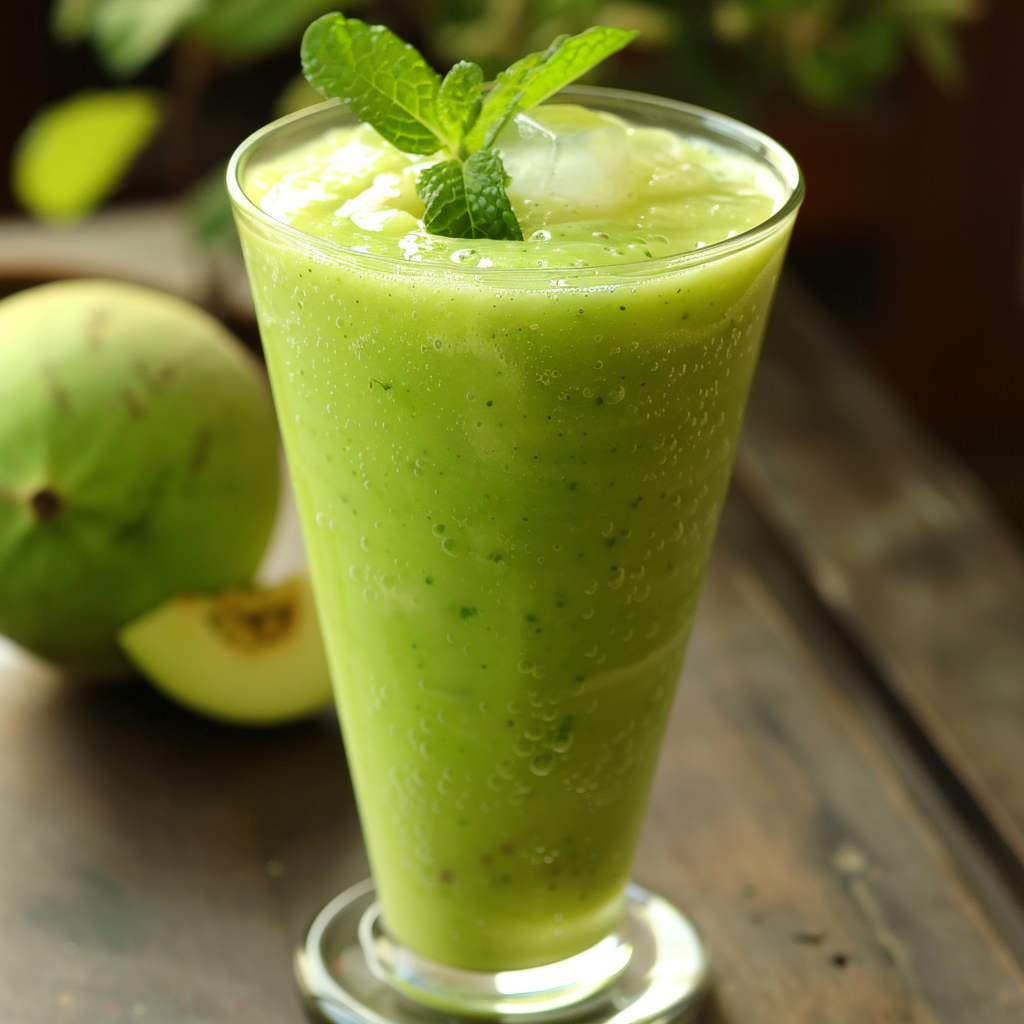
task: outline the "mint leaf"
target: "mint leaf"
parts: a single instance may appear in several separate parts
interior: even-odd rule
[[[355,116],[371,124],[381,136],[403,151],[411,154],[428,155],[448,145],[439,126],[437,103],[441,79],[416,49],[405,43],[383,26],[372,26],[333,12],[318,19],[306,29],[301,46],[302,66],[307,79],[323,96],[340,98]]]
[[[602,26],[595,26],[575,36],[560,36],[544,51],[528,55],[497,76],[494,86],[484,100],[480,114],[465,140],[467,149],[472,150],[491,145],[503,126],[518,113],[540,103],[628,44],[638,32]]]
[[[546,51],[541,51],[528,54],[497,75],[493,85],[484,99],[480,113],[473,127],[467,136],[466,145],[470,148],[480,148],[485,145],[485,138],[489,133],[489,129],[500,121],[502,126],[512,115],[518,97],[529,78],[547,57],[551,47]]]
[[[461,143],[463,135],[479,113],[484,71],[476,63],[461,61],[452,67],[441,83],[437,103],[438,117],[441,127],[450,143],[450,148],[454,151]]]
[[[453,159],[432,165],[420,173],[416,190],[425,203],[424,224],[430,233],[452,237],[521,241],[523,236],[505,191],[509,179],[499,154],[490,148],[474,152],[465,162]]]

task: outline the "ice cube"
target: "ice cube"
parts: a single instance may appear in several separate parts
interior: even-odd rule
[[[556,157],[557,143],[555,133],[528,115],[520,113],[499,135],[496,146],[501,155],[506,171],[512,179],[509,189],[528,198],[549,192],[551,178]]]
[[[548,211],[547,222],[557,222],[562,212],[567,217],[610,215],[621,206],[624,196],[630,191],[629,126],[611,114],[558,105],[546,105],[516,117],[500,135],[496,143],[511,179],[508,192],[513,203],[526,201]]]

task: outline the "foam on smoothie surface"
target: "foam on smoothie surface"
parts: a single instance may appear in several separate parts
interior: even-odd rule
[[[479,267],[582,267],[634,263],[690,252],[741,233],[765,221],[783,204],[783,186],[761,164],[700,139],[682,137],[665,129],[634,126],[612,114],[571,105],[548,104],[515,117],[496,141],[512,183],[506,188],[525,238],[520,242],[446,238],[425,232],[422,219],[424,206],[415,189],[416,175],[434,160],[407,155],[385,141],[368,124],[333,129],[286,156],[253,168],[247,182],[247,192],[265,213],[304,232],[365,253],[432,263],[452,262]]]

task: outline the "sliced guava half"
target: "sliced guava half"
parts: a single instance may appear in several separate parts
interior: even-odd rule
[[[184,595],[169,600],[125,626],[118,637],[126,653],[153,685],[174,701],[200,714],[233,724],[255,726],[274,725],[305,718],[326,706],[331,698],[329,673],[308,577],[304,572],[272,587],[230,588],[213,597]]]

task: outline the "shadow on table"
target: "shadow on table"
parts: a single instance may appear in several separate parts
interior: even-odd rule
[[[293,726],[254,730],[216,724],[179,709],[143,683],[83,684],[26,672],[0,691],[0,778],[7,807],[17,806],[17,827],[0,854],[0,896],[20,929],[33,933],[43,951],[77,948],[76,962],[92,951],[105,962],[147,950],[152,960],[187,937],[192,947],[183,957],[175,952],[172,975],[191,961],[193,972],[211,952],[196,936],[207,931],[209,942],[253,943],[265,933],[249,967],[258,975],[268,929],[277,936],[274,972],[282,977],[270,986],[291,997],[287,949],[318,909],[338,891],[368,874],[337,721],[332,711]],[[247,984],[264,987],[254,975]]]
[[[219,804],[259,818],[273,833],[308,828],[314,822],[347,817],[352,811],[352,798],[343,748],[333,709],[301,723],[274,728],[250,729],[220,724],[182,710],[142,683],[68,685],[55,694],[47,716],[54,740],[106,804],[115,807],[134,796],[205,805]]]

